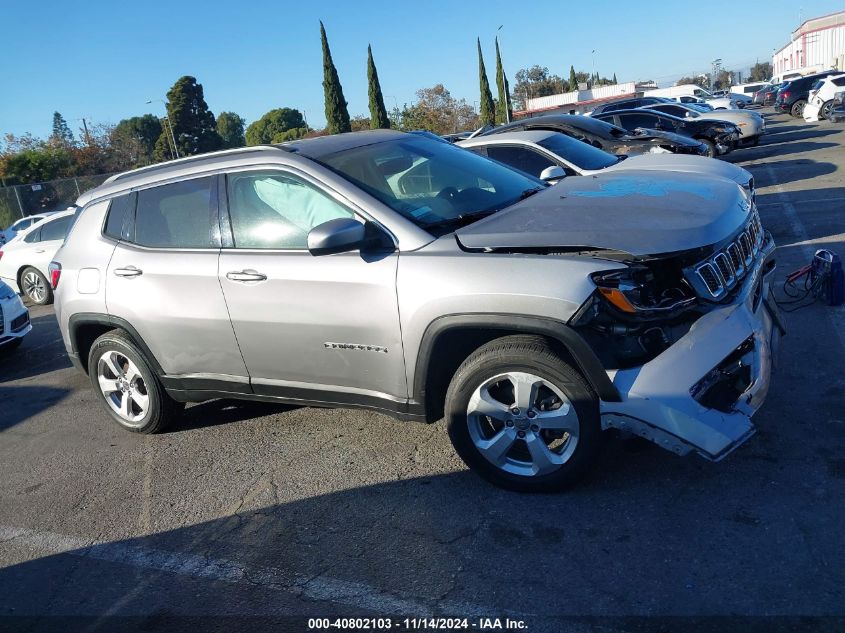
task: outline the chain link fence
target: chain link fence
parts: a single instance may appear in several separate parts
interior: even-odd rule
[[[39,212],[61,210],[71,205],[84,192],[103,183],[111,174],[101,174],[92,176],[83,176],[15,186],[0,187],[0,228],[5,228],[20,218]]]

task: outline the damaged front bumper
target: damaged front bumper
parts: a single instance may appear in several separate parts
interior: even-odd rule
[[[601,402],[602,427],[628,431],[650,440],[679,455],[695,452],[710,460],[720,460],[756,432],[750,416],[762,405],[769,388],[770,375],[781,337],[785,332],[782,318],[771,292],[774,269],[774,244],[769,236],[753,271],[748,276],[732,302],[700,317],[683,337],[652,360],[638,367],[607,372],[621,395],[621,402]]]

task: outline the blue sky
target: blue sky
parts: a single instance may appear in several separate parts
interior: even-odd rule
[[[537,63],[567,77],[570,64],[590,72],[594,48],[597,72],[620,80],[654,79],[665,85],[684,74],[708,70],[709,61],[720,56],[731,69],[770,59],[772,51],[787,42],[791,31],[804,19],[844,9],[841,0],[806,0],[796,3],[749,0],[718,0],[673,2],[641,1],[545,2],[518,3],[497,0],[357,1],[194,2],[173,0],[169,2],[19,2],[7,0],[0,11],[3,21],[0,49],[4,61],[0,92],[0,133],[49,135],[53,110],[60,111],[75,131],[82,116],[90,121],[114,123],[129,116],[163,112],[162,104],[145,105],[147,99],[162,98],[176,79],[186,73],[198,77],[212,112],[234,110],[250,122],[276,106],[303,109],[312,127],[324,125],[319,19],[323,19],[351,115],[367,113],[366,48],[371,43],[387,107],[413,101],[415,90],[442,82],[456,97],[478,102],[478,86],[475,38],[480,36],[492,85],[494,68],[493,39],[500,24],[503,61],[512,84],[515,71]]]

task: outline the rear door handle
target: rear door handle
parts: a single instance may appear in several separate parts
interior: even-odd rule
[[[128,278],[133,278],[141,275],[143,271],[133,266],[128,266],[124,268],[116,268],[113,272],[116,276]]]
[[[45,252],[45,249],[36,249],[35,252],[36,253],[40,254]]]
[[[239,271],[231,271],[226,274],[227,279],[239,282],[258,282],[267,280],[267,275],[263,274],[251,269]]]

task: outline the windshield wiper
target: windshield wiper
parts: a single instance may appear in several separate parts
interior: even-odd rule
[[[519,201],[523,200],[533,195],[546,188],[547,187],[540,186],[533,188],[524,190],[518,198],[518,202]]]
[[[450,226],[462,226],[492,214],[496,210],[486,210],[484,211],[479,211],[466,213],[450,218],[446,218],[439,220],[422,224],[421,226],[426,229],[433,228],[440,228]]]

